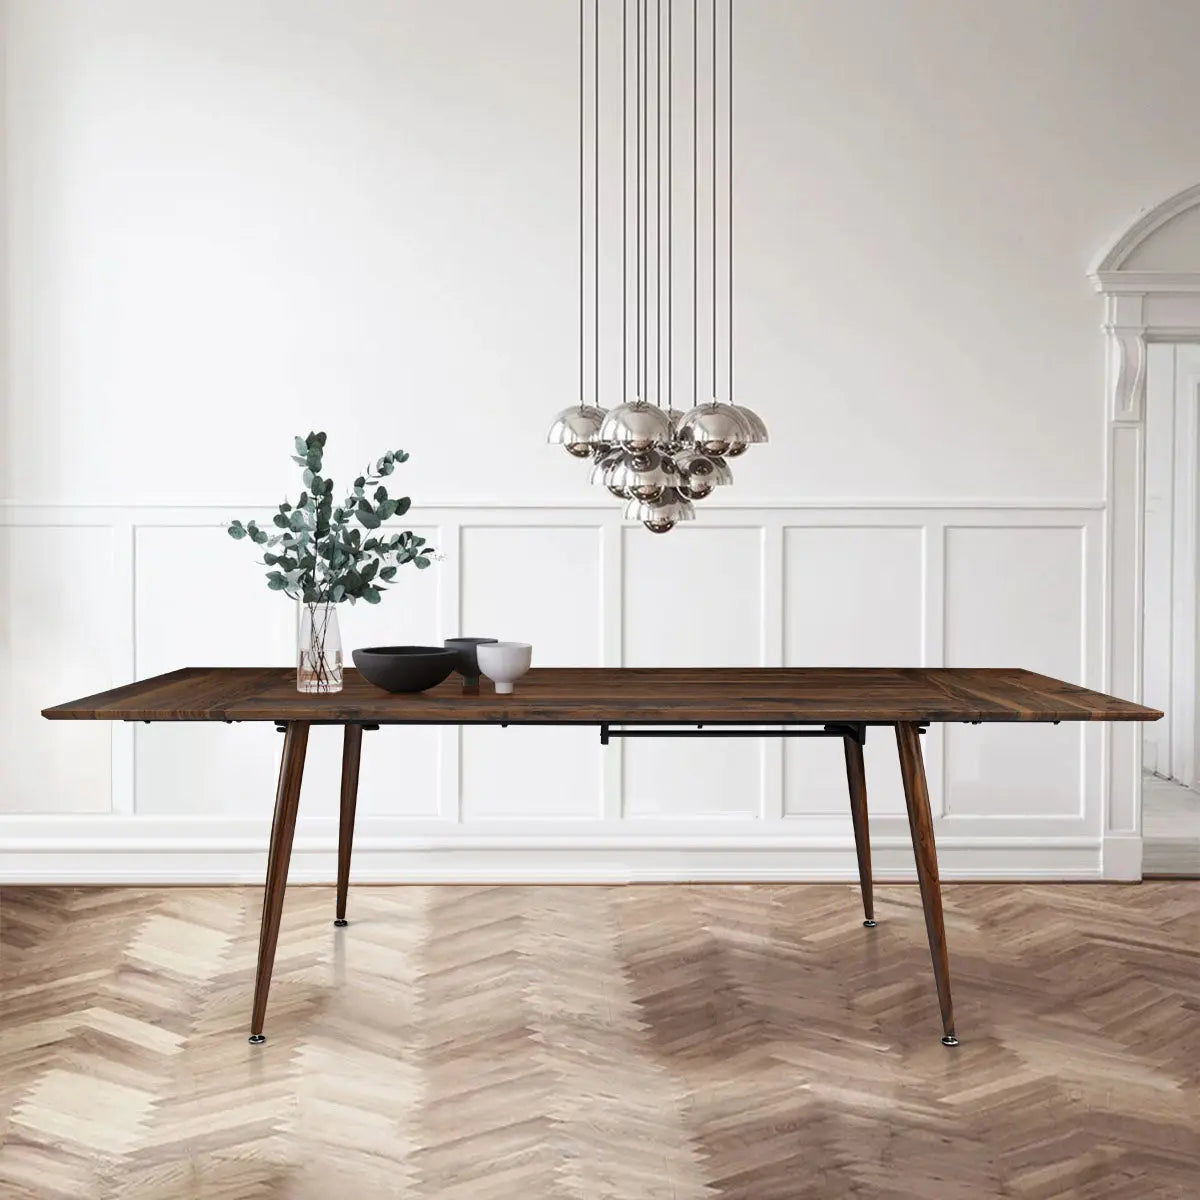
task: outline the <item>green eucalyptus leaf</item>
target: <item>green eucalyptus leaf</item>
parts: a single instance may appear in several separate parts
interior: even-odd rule
[[[380,579],[389,582],[395,578],[397,573],[398,568],[394,565],[390,565],[382,568],[379,572]]]
[[[424,569],[431,565],[431,561],[428,557],[418,556],[413,560],[417,568]]]
[[[411,499],[408,497],[400,497],[395,500],[397,515],[403,515],[407,513],[411,506]]]
[[[244,539],[247,535],[247,531],[239,522],[230,525],[227,530],[228,534],[236,540]]]
[[[306,456],[308,451],[308,444],[307,440],[297,435],[294,440],[295,447],[299,455]]]
[[[375,587],[365,587],[362,591],[361,598],[369,604],[379,604],[381,597],[380,593]]]
[[[289,524],[288,518],[281,514],[276,514],[273,518],[273,523],[278,527],[283,528],[287,528]]]
[[[364,512],[360,511],[358,515],[358,521],[365,529],[373,529],[378,528],[381,524],[380,518],[373,512],[368,510]]]

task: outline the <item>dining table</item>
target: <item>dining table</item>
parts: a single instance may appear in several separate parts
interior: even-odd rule
[[[341,691],[322,694],[298,692],[294,668],[186,667],[42,710],[48,719],[147,722],[256,722],[282,730],[284,741],[269,840],[249,1041],[262,1044],[310,727],[335,724],[344,728],[334,926],[345,927],[363,733],[387,725],[593,726],[605,746],[618,737],[829,737],[842,739],[865,928],[875,929],[864,748],[869,729],[887,728],[894,731],[945,1046],[957,1046],[935,835],[920,738],[933,723],[1041,723],[1158,720],[1160,711],[1020,668],[630,668],[532,668],[509,695],[467,685],[456,676],[420,693],[385,693],[348,668]]]

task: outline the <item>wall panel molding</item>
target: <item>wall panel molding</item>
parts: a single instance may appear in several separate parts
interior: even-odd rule
[[[581,763],[551,770],[536,808],[522,809],[522,779],[512,766],[481,774],[458,729],[439,730],[430,781],[436,795],[407,793],[401,784],[363,804],[357,862],[362,879],[854,878],[844,780],[828,765],[775,740],[761,743],[748,795],[729,798],[728,812],[697,802],[686,756],[672,766],[639,763],[641,804],[630,812],[625,745],[621,741]],[[718,562],[698,575],[709,591],[672,598],[664,579],[662,618],[689,606],[697,621],[724,605],[738,616],[749,598],[751,639],[734,656],[767,665],[784,663],[789,650],[789,622],[803,621],[830,583],[825,564],[849,555],[857,604],[868,604],[877,545],[901,548],[912,567],[877,581],[882,598],[900,586],[895,602],[851,612],[840,631],[820,618],[843,666],[891,653],[895,660],[935,665],[945,657],[947,531],[1077,531],[1078,558],[1064,563],[1065,579],[1079,581],[1079,602],[1065,626],[1041,626],[1035,636],[1051,643],[1057,636],[1078,645],[1081,682],[1099,686],[1103,516],[1093,504],[978,506],[847,503],[706,507],[706,524],[681,530],[674,545],[684,559],[714,553],[710,529],[756,564],[750,576],[722,575]],[[111,725],[110,813],[69,815],[81,797],[22,796],[10,777],[0,815],[0,878],[76,880],[256,879],[270,807],[276,736],[268,725],[259,730],[238,727],[245,746],[230,755],[181,736],[169,753],[183,756],[178,768],[209,779],[210,794],[229,806],[223,812],[198,799],[182,811],[157,790],[166,786],[160,771],[154,793],[135,796],[136,756],[161,732]],[[464,617],[485,622],[492,582],[464,571],[468,542],[477,552],[493,537],[515,545],[531,530],[587,552],[594,578],[578,635],[588,644],[584,657],[607,665],[621,665],[632,621],[645,621],[629,572],[645,570],[648,559],[630,559],[632,538],[649,537],[606,504],[426,507],[410,515],[447,555],[432,571],[402,584],[380,609],[345,614],[346,649],[399,622],[407,636],[434,640],[458,632]],[[241,621],[253,648],[264,642],[254,630],[269,627],[278,654],[290,645],[285,607],[263,590],[243,549],[216,532],[235,507],[0,507],[0,524],[12,528],[90,527],[110,534],[113,550],[109,594],[119,599],[122,613],[108,632],[112,683],[168,664],[159,661],[178,637],[180,662],[189,657],[188,622],[139,609],[155,592],[138,585],[173,578],[174,560],[157,560],[175,541],[166,530],[207,532],[185,552],[201,556],[195,567],[221,589],[235,589],[237,614],[214,612],[218,647],[223,623]],[[994,812],[952,805],[937,822],[947,877],[1099,877],[1104,862],[1126,863],[1131,853],[1125,844],[1105,858],[1099,782],[1106,773],[1101,729],[1083,734],[1077,810],[1031,812],[1022,804],[1022,788],[1001,796]],[[912,867],[895,772],[894,748],[881,730],[867,746],[875,760],[869,782],[880,874],[905,878]],[[297,847],[297,879],[333,878],[333,743],[316,745]],[[941,727],[929,732],[926,754],[936,811],[943,811],[953,780],[946,780]],[[556,661],[570,652],[573,616],[559,617],[552,596],[540,618]],[[61,726],[37,725],[38,752],[54,753]],[[464,811],[461,786],[465,766],[474,766],[474,807]],[[480,779],[495,788],[496,816],[478,809]],[[578,796],[581,788],[597,801],[555,809],[554,795]],[[252,752],[255,764],[248,775],[222,763]],[[789,565],[788,556],[817,548],[825,555]],[[855,637],[856,620],[871,620],[870,637]],[[158,645],[145,662],[137,660],[138,645]],[[554,555],[536,566],[553,579]],[[433,588],[423,600],[403,584]]]

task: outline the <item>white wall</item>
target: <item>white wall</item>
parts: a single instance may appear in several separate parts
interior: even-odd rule
[[[540,442],[547,417],[578,394],[578,9],[559,0],[445,3],[290,0],[8,0],[5,5],[3,553],[2,868],[13,877],[254,877],[272,788],[274,736],[265,730],[63,727],[36,718],[40,706],[185,661],[287,661],[290,617],[218,522],[275,501],[292,483],[286,448],[292,432],[325,427],[339,475],[388,444],[411,451],[403,482],[451,558],[380,608],[346,616],[346,642],[479,631],[532,635],[542,662],[1018,662],[1100,686],[1104,467],[1100,315],[1084,276],[1093,252],[1141,206],[1194,181],[1200,80],[1194,69],[1195,5],[1085,0],[983,4],[734,0],[734,341],[737,396],[767,416],[774,442],[740,461],[727,505],[663,540],[626,528],[573,462]],[[383,731],[367,741],[360,863],[378,875],[853,874],[839,766],[830,746],[665,743],[603,752],[587,736]],[[1103,825],[1102,734],[1067,730],[953,730],[930,737],[929,756],[948,874],[1097,874]],[[620,395],[617,147],[619,6],[601,0],[601,400]],[[297,855],[299,873],[330,873],[335,760],[317,737]],[[892,748],[878,737],[868,751],[882,869],[908,870]],[[680,303],[675,377],[690,385],[688,305]]]

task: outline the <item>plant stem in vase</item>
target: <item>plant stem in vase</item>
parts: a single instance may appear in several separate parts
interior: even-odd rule
[[[297,669],[297,688],[299,692],[327,694],[340,692],[343,687],[343,656],[336,605],[325,603],[302,603],[300,609]]]

